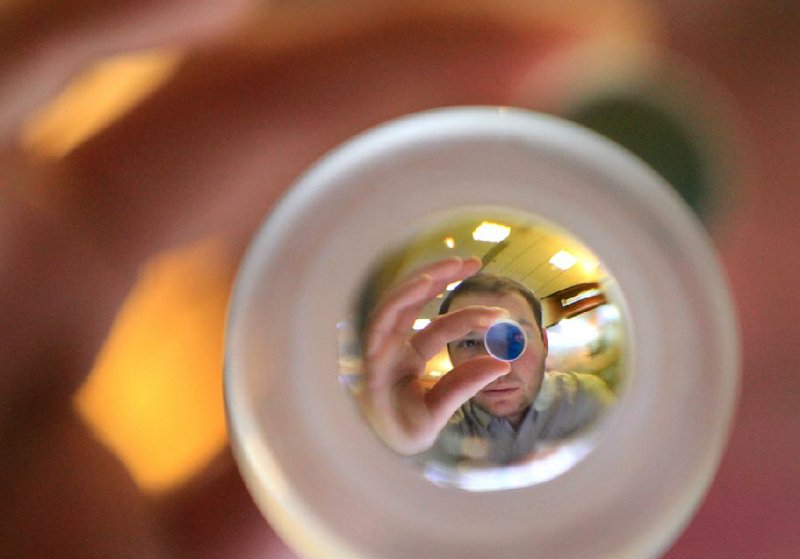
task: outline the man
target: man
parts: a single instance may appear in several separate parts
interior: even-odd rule
[[[481,266],[478,260],[452,258],[432,264],[391,292],[378,307],[368,327],[365,357],[367,380],[362,400],[369,419],[382,439],[393,449],[403,454],[417,455],[449,463],[465,460],[475,464],[507,464],[526,459],[539,441],[551,441],[570,436],[591,423],[612,400],[611,394],[599,378],[585,375],[543,372],[548,345],[539,301],[527,288],[508,278],[476,273]],[[528,342],[525,352],[510,364],[486,355],[482,335],[490,324],[502,318],[510,318],[525,328]],[[439,316],[424,329],[408,336],[407,332],[422,307],[448,284],[460,280],[460,284],[443,300]],[[420,381],[426,363],[446,346],[454,367],[431,390],[426,391]]]
[[[465,458],[491,464],[506,464],[523,460],[530,455],[538,442],[563,439],[590,425],[612,400],[612,395],[601,379],[592,375],[580,375],[573,373],[545,373],[545,361],[548,350],[547,332],[542,325],[541,303],[531,291],[521,284],[509,278],[487,274],[478,274],[463,281],[445,298],[440,308],[440,315],[470,306],[498,307],[507,310],[511,318],[524,328],[528,343],[523,354],[510,364],[510,372],[489,383],[459,409],[441,432],[434,447],[434,455],[457,460]],[[483,332],[472,332],[448,344],[448,354],[455,367],[484,353]]]

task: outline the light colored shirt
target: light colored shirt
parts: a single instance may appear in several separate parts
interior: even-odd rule
[[[535,448],[538,442],[559,440],[572,436],[591,424],[613,400],[613,395],[601,379],[591,374],[546,372],[538,395],[527,411],[517,429],[505,418],[495,417],[471,401],[463,405],[440,433],[434,447],[424,454],[424,458],[452,464],[467,461],[476,465],[506,465],[525,459]]]

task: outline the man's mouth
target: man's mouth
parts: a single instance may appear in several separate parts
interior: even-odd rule
[[[489,396],[504,396],[509,395],[520,389],[516,386],[506,386],[504,387],[488,387],[483,390],[482,389],[482,393]]]

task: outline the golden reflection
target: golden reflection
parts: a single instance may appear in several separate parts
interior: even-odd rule
[[[205,243],[190,249],[162,256],[149,263],[119,313],[94,369],[76,397],[76,404],[81,414],[98,436],[126,465],[139,485],[149,491],[163,490],[187,478],[205,465],[225,445],[226,437],[222,392],[222,352],[224,319],[232,274],[217,244]]]
[[[122,56],[100,63],[85,72],[75,80],[55,100],[33,115],[23,131],[21,141],[24,147],[37,154],[49,157],[61,157],[123,114],[165,82],[173,73],[180,59],[178,53],[157,51],[141,54]]]
[[[232,272],[216,244],[205,243],[189,249],[161,256],[145,265],[141,276],[117,316],[109,336],[88,379],[75,397],[75,407],[97,435],[125,464],[138,484],[146,491],[165,490],[201,469],[226,443],[221,376],[223,325]],[[159,51],[117,57],[98,64],[77,77],[61,95],[29,118],[19,140],[24,148],[43,157],[60,158],[131,109],[170,78],[180,61],[179,53]]]

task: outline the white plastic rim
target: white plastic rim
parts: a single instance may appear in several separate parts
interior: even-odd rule
[[[726,441],[738,386],[738,333],[728,289],[712,247],[702,227],[670,187],[648,167],[617,146],[584,129],[552,117],[503,108],[454,108],[412,115],[364,133],[324,157],[283,197],[254,240],[237,278],[227,330],[225,392],[233,448],[251,494],[278,533],[302,556],[313,558],[385,558],[434,557],[438,559],[654,557],[662,553],[687,523],[712,479]],[[336,324],[350,313],[350,304],[370,268],[392,242],[404,239],[424,220],[462,206],[487,206],[531,213],[569,231],[595,253],[615,277],[625,303],[631,377],[621,402],[601,421],[602,440],[581,462],[553,480],[510,491],[472,492],[432,484],[379,442],[339,384]]]

